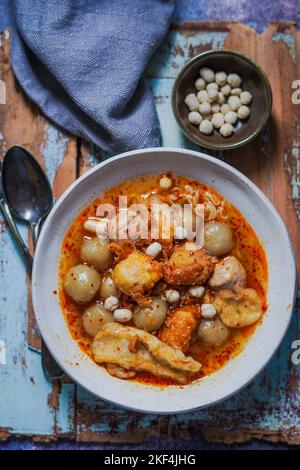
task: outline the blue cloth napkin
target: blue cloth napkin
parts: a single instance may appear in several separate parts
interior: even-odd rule
[[[105,150],[114,152],[159,145],[159,127],[151,91],[142,75],[151,56],[166,34],[175,4],[174,0],[15,0],[14,13],[17,30],[14,35],[12,51],[12,63],[15,74],[23,89],[48,117],[67,130],[94,143]]]

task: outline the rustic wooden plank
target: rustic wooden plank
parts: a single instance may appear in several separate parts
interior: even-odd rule
[[[299,76],[299,62],[295,60],[295,51],[300,51],[297,43],[294,23],[272,24],[265,33],[258,35],[250,28],[237,23],[206,22],[202,23],[189,22],[182,25],[175,25],[149,65],[147,75],[152,88],[162,132],[162,145],[195,149],[200,149],[184,137],[176,125],[171,106],[171,94],[174,81],[180,69],[188,59],[202,51],[218,47],[229,47],[245,53],[257,60],[269,75],[274,94],[273,118],[265,132],[252,144],[224,155],[225,160],[242,171],[259,186],[274,203],[286,221],[294,243],[298,245],[299,229],[297,215],[299,200],[298,190],[299,180],[299,148],[295,123],[298,118],[297,112],[290,104],[290,78]],[[223,403],[207,410],[169,417],[136,414],[98,400],[79,387],[77,391],[77,439],[83,441],[114,442],[138,442],[151,436],[194,437],[201,434],[211,441],[227,442],[241,442],[253,437],[273,441],[283,441],[296,444],[300,442],[300,416],[293,411],[300,408],[300,372],[291,362],[291,342],[299,337],[300,331],[299,316],[295,315],[290,330],[278,352],[269,365],[245,390]],[[91,146],[83,145],[80,168],[83,172],[103,158],[102,154],[95,155]],[[279,136],[279,125],[284,134]]]
[[[300,109],[292,103],[291,97],[292,91],[291,85],[299,71],[299,64],[295,59],[295,54],[300,45],[296,43],[296,29],[294,24],[290,23],[283,26],[272,24],[266,32],[261,35],[257,35],[248,26],[234,25],[224,45],[230,48],[240,44],[239,50],[247,54],[257,62],[262,67],[269,77],[273,92],[273,103],[272,118],[267,129],[260,138],[240,151],[235,151],[226,156],[226,160],[251,178],[265,193],[273,203],[283,218],[287,225],[294,245],[297,262],[298,272],[300,267],[300,246],[299,215],[297,215],[297,207],[300,201],[296,183],[297,177],[297,163],[295,155],[295,151],[299,144],[297,129],[300,117]]]
[[[8,432],[30,435],[44,439],[52,439],[60,435],[72,435],[74,431],[74,386],[70,384],[54,385],[49,384],[43,375],[40,355],[28,350],[28,343],[32,349],[39,350],[40,338],[32,311],[31,302],[30,281],[26,279],[24,266],[5,224],[2,221],[1,226],[1,292],[3,292],[0,302],[1,320],[1,336],[7,340],[7,365],[0,366],[1,410],[5,415],[1,417],[1,426],[8,429]],[[45,169],[58,197],[61,193],[76,178],[76,139],[60,131],[45,118],[31,101],[27,99],[16,82],[10,64],[10,31],[6,30],[1,36],[0,59],[0,76],[6,87],[6,104],[1,105],[0,124],[0,151],[2,156],[9,147],[16,144],[22,145],[34,155]],[[28,237],[27,227],[23,225],[21,228],[24,239]]]

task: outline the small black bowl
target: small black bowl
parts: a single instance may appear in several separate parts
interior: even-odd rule
[[[191,59],[183,68],[179,74],[175,82],[172,95],[172,104],[175,117],[184,134],[196,143],[203,147],[215,150],[226,150],[239,147],[248,143],[258,136],[264,128],[271,113],[272,107],[272,91],[268,78],[262,69],[248,57],[238,52],[224,49],[218,49],[205,52]],[[197,93],[193,84],[199,76],[199,70],[203,67],[207,67],[212,68],[215,72],[219,71],[223,71],[227,73],[236,73],[240,75],[242,79],[242,89],[250,92],[253,97],[250,107],[250,115],[245,121],[238,121],[234,128],[234,133],[229,137],[224,137],[215,129],[211,135],[207,135],[200,133],[199,128],[188,121],[188,117],[189,111],[184,102],[186,95],[190,93]]]

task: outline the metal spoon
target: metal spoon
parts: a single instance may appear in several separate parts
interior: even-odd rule
[[[33,244],[35,248],[41,224],[51,209],[53,201],[52,189],[46,176],[39,164],[30,153],[20,146],[14,146],[7,151],[4,158],[2,168],[2,181],[4,194],[8,207],[15,216],[29,224],[31,229]],[[60,378],[65,374],[53,359],[43,341],[42,342],[42,366],[45,373],[49,379]],[[17,229],[12,218],[9,223],[25,258],[29,274],[31,277],[32,264],[30,265],[27,260],[26,248],[28,250],[22,239],[22,245],[20,242]]]
[[[4,158],[2,172],[4,193],[13,215],[26,222],[30,225],[34,247],[36,244],[41,222],[51,210],[53,203],[52,189],[46,176],[39,164],[28,151],[19,146],[14,146],[7,151]]]
[[[2,163],[0,160],[0,206],[6,221],[17,243],[25,261],[28,272],[31,273],[33,263],[33,259],[26,245],[23,240],[19,231],[15,223],[9,207],[5,198],[4,195],[2,180]]]

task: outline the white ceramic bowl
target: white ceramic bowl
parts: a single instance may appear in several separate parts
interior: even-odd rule
[[[115,157],[96,166],[76,181],[57,202],[44,224],[37,246],[32,276],[34,310],[41,333],[51,353],[69,376],[98,397],[137,411],[156,413],[177,413],[202,408],[223,400],[241,389],[258,374],[270,359],[280,343],[288,327],[293,309],[295,293],[295,264],[293,251],[286,228],[277,212],[268,200],[256,186],[242,174],[224,162],[198,152],[181,149],[157,148],[132,151]],[[251,337],[242,353],[213,375],[183,387],[159,387],[120,380],[109,375],[103,367],[98,366],[83,353],[71,337],[59,304],[57,295],[53,294],[58,282],[58,266],[62,241],[69,226],[81,209],[97,196],[105,190],[127,179],[141,175],[166,172],[166,171],[185,176],[204,182],[212,186],[239,209],[254,228],[266,250],[269,273],[268,302],[269,306],[262,323]]]

